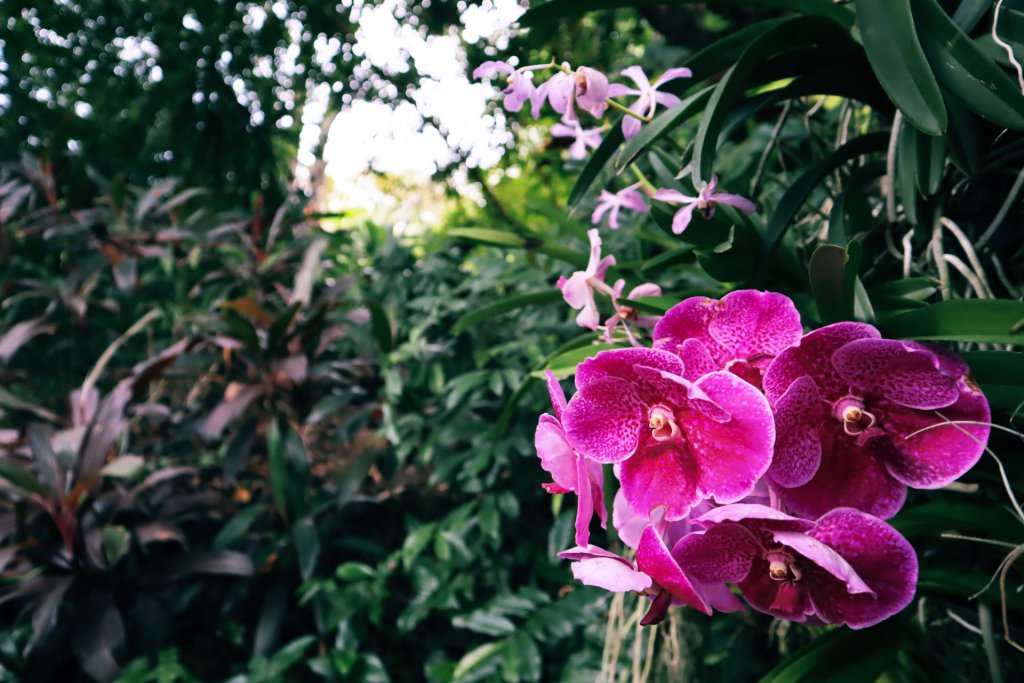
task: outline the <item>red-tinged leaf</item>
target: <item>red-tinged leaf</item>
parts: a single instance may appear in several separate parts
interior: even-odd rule
[[[244,576],[252,576],[255,570],[252,560],[249,556],[240,552],[225,550],[218,550],[193,555],[176,562],[169,573],[169,578],[178,579],[191,575],[202,574]]]
[[[27,428],[27,435],[30,449],[35,465],[35,469],[41,483],[57,497],[61,496],[65,490],[65,471],[58,459],[51,444],[53,433],[52,428],[32,422]]]
[[[6,362],[26,343],[36,336],[43,334],[52,334],[55,329],[53,325],[48,325],[45,318],[40,317],[15,324],[0,338],[0,361]]]
[[[200,429],[200,433],[204,439],[211,440],[219,439],[227,425],[243,414],[247,407],[263,393],[264,389],[263,385],[251,384],[230,383],[225,391],[224,398],[205,419]]]

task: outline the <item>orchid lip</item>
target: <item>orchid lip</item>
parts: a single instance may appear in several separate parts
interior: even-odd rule
[[[766,553],[765,558],[769,563],[769,576],[774,581],[788,581],[786,580],[799,581],[802,577],[802,572],[796,567],[794,557],[786,552],[779,550],[774,550]]]
[[[681,435],[681,431],[677,423],[674,415],[672,411],[662,406],[655,406],[651,411],[648,423],[654,438],[659,441],[677,438]]]
[[[877,421],[873,413],[866,410],[863,399],[849,395],[837,400],[833,407],[833,415],[843,423],[843,431],[850,436],[859,436],[872,433]]]

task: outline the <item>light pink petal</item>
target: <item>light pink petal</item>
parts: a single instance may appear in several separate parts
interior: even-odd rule
[[[587,154],[585,140],[581,137],[577,137],[569,148],[569,158],[576,160],[580,160],[585,158]]]
[[[604,463],[621,461],[633,455],[639,445],[642,432],[646,427],[646,410],[630,383],[618,377],[608,376],[596,379],[580,389],[569,402],[563,416],[563,423],[567,438],[572,447],[583,455],[597,462]]]
[[[568,279],[563,278],[559,280],[558,285],[562,292],[564,299],[569,306],[575,309],[580,309],[585,306],[588,302],[593,301],[593,292],[587,280],[588,276],[584,271],[577,271],[571,275]]]
[[[827,584],[812,591],[811,597],[819,616],[831,623],[844,623],[855,629],[871,626],[900,611],[912,601],[917,581],[918,565],[916,554],[908,541],[889,525],[876,518],[859,511],[847,508],[840,508],[831,511],[819,519],[815,528],[810,535],[833,549],[854,568],[874,594],[848,595]]]
[[[559,487],[568,491],[575,491],[578,487],[576,456],[566,438],[562,427],[555,418],[544,413],[539,420],[535,435],[535,446],[543,469],[551,474],[553,480]]]
[[[651,283],[644,283],[632,289],[629,293],[626,298],[633,300],[643,297],[651,297],[660,296],[662,292],[661,288],[659,285]]]
[[[724,204],[733,206],[745,214],[751,214],[756,212],[757,208],[755,203],[748,199],[737,195],[726,193],[715,193],[712,197],[713,201],[718,204]]]
[[[913,346],[897,340],[875,339],[862,339],[853,341],[837,349],[832,355],[832,362],[840,374],[854,389],[867,394],[880,395],[903,406],[925,410],[942,408],[955,402],[959,395],[955,379],[948,376],[940,370],[938,356],[919,345]]]
[[[598,587],[613,592],[642,592],[651,587],[653,581],[647,575],[616,559],[599,557],[576,561],[572,563],[571,568],[574,578],[585,585]]]
[[[822,462],[815,476],[804,486],[793,488],[775,487],[776,493],[787,508],[798,514],[809,517],[817,517],[838,506],[853,507],[882,518],[892,517],[902,506],[906,497],[906,486],[892,477],[883,459],[876,450],[886,443],[884,439],[874,437],[861,447],[857,445],[855,439],[844,433],[840,424],[825,424],[819,432],[822,448]]]
[[[601,249],[602,243],[599,232],[595,227],[587,231],[587,234],[590,246],[588,265],[585,272],[590,276],[596,275],[598,267],[601,262]]]
[[[613,502],[613,525],[623,543],[633,549],[637,548],[643,531],[649,522],[649,517],[638,514],[629,504],[620,486]]]
[[[625,76],[634,82],[641,92],[645,92],[651,89],[651,84],[642,67],[635,65],[626,68],[620,71],[621,75]]]
[[[653,101],[657,104],[661,105],[664,107],[669,108],[677,105],[682,101],[678,96],[669,93],[655,92],[653,95]]]
[[[514,68],[504,61],[484,61],[472,73],[474,79],[488,78],[492,78],[498,74],[511,74],[515,72]]]
[[[622,130],[624,138],[627,141],[633,138],[640,130],[642,126],[642,122],[638,119],[629,115],[623,116],[622,126]],[[632,109],[637,108],[635,104],[629,108]],[[642,113],[642,111],[638,111],[638,113]]]
[[[555,413],[555,417],[560,420],[567,403],[564,392],[558,380],[552,371],[548,370],[546,373],[546,379],[547,387],[551,402]]]
[[[721,299],[707,327],[709,334],[730,353],[732,358],[748,360],[761,356],[775,356],[799,342],[803,333],[800,317],[791,299],[783,294],[753,290],[738,290],[728,294]]]
[[[748,521],[756,523],[770,523],[773,529],[807,530],[814,527],[814,522],[798,518],[768,506],[754,503],[736,503],[711,509],[695,519],[695,522],[706,527],[725,522],[741,522]]]
[[[769,367],[764,378],[764,389],[769,402],[773,405],[797,378],[808,375],[813,378],[823,398],[833,400],[845,395],[850,387],[831,363],[832,354],[842,346],[858,339],[880,339],[878,330],[867,324],[851,322],[841,322],[826,326],[805,335],[796,346],[791,347],[779,354]]]
[[[601,221],[604,215],[610,209],[616,205],[614,201],[610,201],[605,198],[604,194],[611,194],[603,191],[600,199],[591,217],[591,221],[593,225],[598,225]]]
[[[637,565],[640,570],[652,578],[655,583],[671,594],[673,598],[682,602],[705,614],[711,614],[711,609],[695,589],[672,556],[661,537],[652,526],[648,526],[643,533],[637,551]]]
[[[607,77],[602,73],[589,67],[580,67],[575,74],[575,93],[578,106],[599,118],[603,115],[608,106],[604,99],[609,96],[609,85]]]
[[[633,348],[602,351],[595,356],[587,359],[577,367],[575,378],[577,388],[582,389],[595,380],[608,376],[615,376],[636,383],[642,380],[634,370],[634,366],[640,365],[665,371],[680,376],[683,370],[682,362],[671,353],[655,349]]]
[[[615,265],[616,261],[614,256],[605,256],[598,264],[594,277],[603,282],[607,271],[611,266]]]
[[[982,393],[971,388],[961,379],[959,401],[936,412],[911,410],[892,404],[878,408],[880,425],[889,436],[888,442],[892,449],[884,457],[889,473],[899,481],[912,487],[931,489],[947,485],[967,472],[981,457],[991,429],[987,424],[949,425],[947,421],[989,422],[991,417],[988,402]]]
[[[576,321],[579,326],[592,330],[596,330],[600,323],[600,314],[592,297],[585,304],[583,308],[576,317]]]
[[[624,84],[613,83],[609,85],[607,97],[613,98],[630,95],[634,96],[638,96],[641,94],[638,90],[630,88]]]
[[[813,379],[805,376],[795,381],[777,402],[774,409],[777,435],[774,457],[767,476],[778,485],[791,488],[801,486],[810,481],[820,466],[822,454],[819,432],[820,424],[826,416],[820,395]]]
[[[682,78],[688,78],[692,77],[692,71],[688,68],[682,67],[667,69],[653,84],[653,88],[657,89],[662,85],[670,81]]]
[[[696,532],[682,538],[673,549],[673,554],[687,575],[704,584],[738,583],[746,578],[750,570],[753,560],[761,555],[762,550],[756,538],[751,532],[741,525],[727,522],[713,526],[705,532]]]
[[[651,196],[655,199],[670,203],[679,204],[687,204],[697,202],[697,198],[686,195],[676,190],[670,189],[659,189]]]
[[[651,441],[622,463],[620,472],[621,492],[633,510],[645,517],[649,517],[656,508],[664,508],[666,521],[683,519],[700,499],[697,493],[698,471],[684,444],[676,439],[659,443]]]
[[[690,223],[692,219],[696,204],[688,204],[677,211],[673,217],[672,228],[673,233],[678,235],[683,233]]]
[[[566,114],[571,106],[575,85],[573,77],[562,72],[558,72],[549,78],[545,83],[547,87],[545,91],[548,100],[553,110],[560,114]]]
[[[874,595],[872,590],[857,573],[855,569],[838,553],[830,547],[812,536],[801,532],[780,530],[772,532],[775,541],[795,551],[844,583],[846,592],[852,594],[868,593]]]
[[[726,422],[720,422],[694,410],[682,426],[689,444],[691,456],[697,461],[700,473],[699,493],[704,497],[712,496],[719,503],[730,503],[738,501],[749,494],[770,465],[775,438],[775,427],[769,406],[763,395],[750,384],[727,372],[716,372],[704,376],[694,384],[732,417]]]
[[[560,122],[553,124],[550,130],[551,134],[555,137],[576,137],[578,133],[578,127],[571,127],[563,123]]]

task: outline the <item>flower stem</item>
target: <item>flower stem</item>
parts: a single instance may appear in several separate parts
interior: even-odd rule
[[[610,98],[605,98],[605,102],[611,107],[618,110],[624,114],[631,116],[645,123],[652,121],[652,117],[639,114],[633,111],[627,107]]]
[[[653,195],[657,190],[657,189],[635,163],[631,163],[630,168],[638,179],[639,183],[649,195]]]

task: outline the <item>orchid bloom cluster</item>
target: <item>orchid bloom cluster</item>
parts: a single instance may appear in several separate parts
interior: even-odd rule
[[[856,629],[871,626],[902,610],[914,597],[919,566],[913,547],[886,521],[902,507],[908,488],[933,489],[947,485],[970,469],[982,455],[988,436],[989,406],[961,359],[950,352],[915,342],[884,339],[872,325],[849,322],[833,324],[805,334],[793,301],[779,293],[739,289],[717,300],[697,296],[680,302],[653,323],[653,346],[605,350],[576,367],[576,393],[567,400],[555,376],[547,373],[554,414],[541,415],[535,442],[542,467],[553,476],[548,492],[577,494],[576,546],[561,553],[580,582],[616,592],[635,592],[651,600],[643,624],[659,623],[672,605],[687,605],[705,614],[743,610],[745,605],[778,618],[811,624],[844,624]],[[636,552],[631,560],[590,544],[589,531],[594,515],[605,528],[604,464],[618,481],[611,518],[621,540]],[[592,267],[563,283],[592,319],[586,297],[612,262],[592,251]]]
[[[652,83],[642,68],[634,65],[622,70],[621,74],[633,82],[634,87],[610,82],[607,76],[594,68],[583,66],[573,70],[569,64],[546,63],[516,67],[505,61],[486,61],[474,70],[473,77],[491,79],[502,76],[506,82],[503,101],[505,109],[516,114],[528,101],[534,119],[539,118],[546,101],[562,120],[551,127],[552,137],[571,139],[569,157],[575,160],[585,159],[588,150],[601,146],[602,128],[583,128],[577,112],[579,108],[600,120],[611,108],[623,112],[622,130],[625,140],[633,138],[661,107],[670,108],[680,103],[680,97],[658,90],[668,82],[693,76],[689,68],[670,68]],[[645,214],[649,210],[644,191],[654,199],[678,206],[672,225],[674,234],[681,234],[689,224],[695,211],[699,210],[707,220],[713,216],[717,204],[728,204],[747,214],[755,212],[755,204],[748,199],[718,190],[715,176],[694,197],[673,189],[646,188],[643,180],[614,192],[602,191],[592,215],[592,224],[597,225],[607,216],[609,227],[617,230],[622,209]],[[534,74],[552,69],[556,72],[538,86],[534,81]],[[626,107],[614,98],[633,97],[633,102]]]

